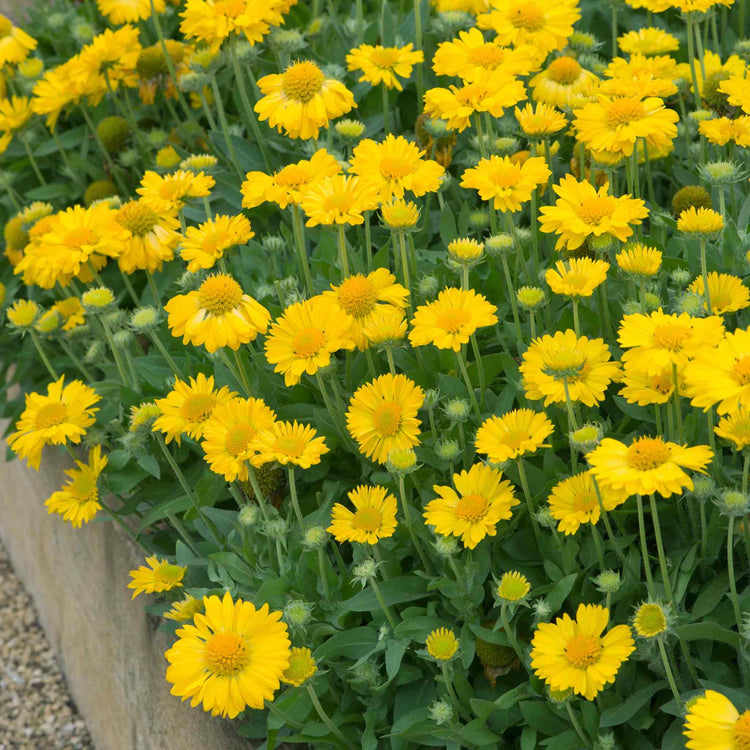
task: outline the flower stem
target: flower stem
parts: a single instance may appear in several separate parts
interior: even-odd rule
[[[314,688],[308,680],[305,684],[312,703],[321,720],[334,736],[348,748],[356,750],[356,746],[344,736],[325,711],[319,700]]]
[[[338,245],[340,264],[343,279],[348,278],[350,271],[346,246],[345,227],[343,224],[338,224]]]
[[[240,179],[243,180],[244,176],[240,167],[231,138],[226,115],[219,87],[216,78],[215,73],[211,73],[210,79],[220,124],[224,137],[226,148],[234,169]]]
[[[634,580],[638,580],[637,572],[632,568],[620,547],[611,525],[607,511],[604,507],[599,486],[596,479],[592,479],[598,502],[599,503],[600,515],[604,523],[608,537],[617,556],[622,564],[628,571],[632,575]]]
[[[592,747],[591,742],[585,734],[576,717],[572,707],[568,701],[565,701],[564,704],[573,728],[581,741],[587,749]],[[616,10],[613,5],[613,15],[616,14]]]
[[[539,526],[534,514],[534,506],[524,467],[522,458],[518,457],[516,462],[527,508],[529,514],[536,543],[538,550],[541,551],[541,540]]]
[[[381,85],[382,96],[382,100],[384,124],[384,131],[386,135],[390,132],[389,101],[389,92],[387,87],[384,82]]]
[[[653,599],[654,595],[654,586],[648,556],[642,498],[640,494],[636,494],[637,504],[641,550],[645,574],[646,576],[648,593]]]
[[[456,357],[459,369],[460,370],[470,397],[471,402],[477,416],[481,421],[481,411],[475,395],[473,386],[469,377],[468,370],[467,370],[462,351],[456,352]]]
[[[654,493],[650,494],[650,504],[659,560],[661,572],[667,597],[675,613],[677,608],[670,579],[669,576],[663,544],[657,506]]]
[[[733,608],[738,631],[742,633],[742,618],[737,591],[733,554],[734,530],[734,516],[729,516],[728,522],[727,539],[727,557],[730,591]]]
[[[154,344],[172,369],[175,375],[179,377],[180,371],[176,363],[155,331],[152,331],[148,333],[149,338]]]
[[[403,474],[398,474],[399,497],[401,504],[401,509],[406,527],[415,548],[425,571],[432,575],[433,571],[432,567],[410,522],[409,513],[410,507],[407,501],[405,483]]]
[[[33,329],[29,329],[30,336],[38,354],[43,363],[53,380],[58,381],[59,376],[51,364],[45,352],[37,334]]]
[[[509,298],[515,327],[516,331],[517,343],[519,351],[523,346],[523,340],[515,292],[506,256],[502,254],[501,259]]]
[[[300,210],[298,204],[292,204],[292,227],[302,275],[304,279],[308,295],[313,295],[313,283],[307,253],[306,245],[304,235],[304,226],[300,214]]]
[[[521,650],[511,626],[507,613],[507,603],[503,602],[501,605],[501,609],[500,616],[506,636],[510,642],[512,647],[518,658],[521,665],[526,667],[524,654]]]
[[[700,241],[700,250],[701,270],[704,288],[704,297],[708,314],[709,316],[713,315],[710,293],[708,282],[706,250],[706,240],[701,238]]]
[[[683,702],[679,691],[677,687],[673,672],[666,651],[664,643],[664,638],[661,633],[657,638],[657,642],[668,682],[678,707],[681,710],[683,706]]]
[[[396,619],[385,601],[377,583],[373,577],[369,581],[378,602],[389,624],[394,631],[397,626]]]
[[[302,513],[299,504],[296,487],[295,474],[294,468],[291,466],[288,467],[288,479],[291,498],[294,511],[301,530],[304,530],[304,522]]]
[[[323,590],[324,598],[327,600],[330,596],[330,592],[325,569],[325,558],[323,549],[319,548],[317,551],[319,573]]]

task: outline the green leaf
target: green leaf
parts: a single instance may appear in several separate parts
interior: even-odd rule
[[[664,681],[658,681],[637,691],[624,701],[612,708],[603,711],[600,718],[600,727],[604,728],[616,726],[623,724],[633,717],[652,697],[657,692],[668,684]]]
[[[163,501],[151,509],[142,517],[139,529],[139,533],[143,531],[156,522],[165,518],[169,515],[182,513],[189,508],[191,504],[189,498],[184,495],[183,495]]]
[[[500,738],[488,729],[481,720],[475,719],[462,728],[460,732],[460,737],[468,746],[488,744],[496,744]]]
[[[694,620],[701,620],[708,614],[712,613],[727,593],[729,589],[728,582],[728,575],[725,571],[717,574],[702,590],[696,599],[691,609],[690,614]]]
[[[410,576],[403,576],[379,583],[380,591],[387,605],[393,605],[418,600],[428,595],[427,584],[424,579]],[[380,605],[373,589],[367,588],[342,603],[340,609],[341,614],[352,612],[367,612],[380,611]]]
[[[440,237],[443,244],[447,246],[448,244],[458,236],[458,232],[454,215],[452,210],[449,205],[446,204],[443,208],[440,215],[439,228]]]
[[[252,586],[256,583],[257,579],[252,570],[236,553],[222,551],[207,555],[210,560],[224,567],[236,582]]]
[[[545,736],[549,736],[563,732],[568,729],[569,724],[557,716],[546,702],[538,701],[524,701],[519,704],[521,712],[527,724],[535,729]]]
[[[740,647],[740,635],[725,628],[714,622],[701,622],[688,624],[678,627],[676,631],[678,637],[687,641],[698,640],[708,640],[726,643],[736,648]]]
[[[385,657],[386,671],[389,679],[393,679],[397,674],[408,645],[409,641],[402,639],[390,639],[387,644]]]
[[[324,642],[316,651],[316,657],[320,662],[331,658],[342,657],[353,659],[358,659],[372,652],[378,643],[378,631],[371,627],[359,627],[341,631]]]

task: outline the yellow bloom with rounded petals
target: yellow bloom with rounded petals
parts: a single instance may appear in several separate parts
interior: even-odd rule
[[[290,652],[289,665],[282,675],[281,681],[292,686],[297,687],[301,686],[317,672],[317,665],[310,649],[303,647],[304,648],[293,647]]]
[[[8,65],[23,62],[27,57],[29,53],[37,48],[37,41],[24,31],[18,27],[14,26],[12,22],[7,16],[0,14],[0,69]]]
[[[325,438],[317,435],[316,429],[308,425],[300,424],[296,421],[292,422],[277,421],[266,430],[257,435],[253,447],[256,452],[250,462],[255,466],[260,466],[273,461],[291,468],[295,466],[305,469],[320,463],[322,455],[328,453],[329,449],[325,443]]]
[[[311,183],[303,194],[300,204],[307,217],[306,226],[329,225],[357,225],[365,223],[363,213],[376,209],[379,203],[377,187],[363,178],[336,174]]]
[[[662,262],[662,252],[655,248],[639,243],[627,246],[615,256],[618,265],[622,271],[633,276],[647,278],[655,276],[661,268]]]
[[[129,23],[133,23],[150,18],[152,15],[152,6],[150,0],[96,0],[99,10],[112,24],[117,25]],[[165,9],[165,4],[164,0],[154,0],[153,4],[153,8],[156,13],[164,13]]]
[[[99,501],[98,479],[108,462],[107,457],[101,455],[101,446],[97,445],[89,450],[88,463],[75,460],[76,468],[66,470],[69,480],[60,491],[53,493],[45,503],[49,513],[58,513],[75,528],[80,528],[83,523],[88,523],[102,507]]]
[[[673,370],[671,364],[654,373],[650,373],[635,365],[629,358],[624,365],[623,380],[624,386],[619,393],[626,401],[643,406],[667,403],[674,392],[675,382]],[[682,396],[682,375],[678,369],[677,377],[678,387]]]
[[[739,409],[724,416],[720,419],[718,424],[714,429],[715,434],[719,437],[732,442],[736,451],[743,451],[750,443],[750,412]]]
[[[187,571],[187,567],[171,564],[165,559],[160,560],[155,556],[145,558],[146,565],[142,566],[135,570],[130,571],[131,580],[126,587],[134,590],[133,599],[142,593],[161,593],[183,585],[181,581]]]
[[[598,286],[606,280],[609,267],[609,263],[599,260],[593,260],[589,258],[572,258],[565,261],[557,261],[554,269],[546,270],[545,280],[554,293],[570,297],[590,297]]]
[[[515,108],[515,115],[522,132],[531,140],[537,141],[552,136],[565,128],[568,122],[566,116],[552,105],[542,102],[538,102],[533,105],[528,102],[523,109]]]
[[[494,209],[504,212],[516,212],[521,210],[523,204],[531,200],[533,191],[546,183],[551,174],[545,159],[541,157],[530,157],[521,164],[506,156],[502,157],[493,155],[479,161],[476,166],[465,170],[462,176],[461,187],[475,189],[483,201],[492,201]]]
[[[136,270],[145,270],[151,273],[161,269],[164,262],[174,259],[174,250],[179,240],[179,221],[172,211],[156,212],[141,199],[130,201],[117,210],[114,218],[128,233],[128,237],[123,241],[122,248],[117,258],[120,269],[126,273],[131,274]]]
[[[385,47],[381,44],[376,45],[362,44],[350,51],[346,57],[347,66],[348,70],[362,72],[358,82],[366,81],[374,86],[382,84],[387,88],[402,91],[403,87],[399,78],[406,79],[410,78],[414,65],[424,62],[424,53],[420,50],[413,50],[413,45],[410,43],[402,47]]]
[[[636,52],[626,59],[618,56],[612,60],[604,72],[606,78],[599,86],[598,93],[617,97],[622,96],[627,97],[636,92],[641,98],[650,97],[664,98],[677,93],[677,85],[673,82],[681,77],[680,67],[674,59],[667,55],[657,55],[647,56]]]
[[[662,55],[672,52],[676,52],[679,48],[679,41],[674,35],[662,29],[654,27],[645,27],[634,31],[630,31],[618,37],[618,45],[620,50],[628,54],[657,55]]]
[[[501,416],[493,416],[485,420],[477,432],[475,443],[476,451],[487,456],[488,461],[498,464],[533,452],[542,447],[550,447],[544,442],[552,433],[555,427],[545,414],[524,408],[511,411]]]
[[[721,146],[725,145],[730,141],[739,146],[750,147],[750,115],[743,115],[733,119],[724,116],[704,120],[699,123],[699,133],[710,143]]]
[[[582,67],[575,58],[568,56],[562,56],[553,59],[546,68],[534,76],[530,81],[531,97],[534,101],[545,103],[560,108],[569,108],[572,103],[592,96],[598,86],[599,78],[592,72]]]
[[[713,315],[723,315],[750,307],[750,292],[739,277],[729,274],[713,272],[708,272],[708,288]],[[689,287],[689,291],[701,296],[704,294],[704,281],[702,276],[698,276]],[[707,311],[707,305],[705,301],[702,308]]]
[[[750,743],[750,709],[740,714],[729,699],[714,690],[707,690],[704,694],[688,704],[683,733],[687,739],[686,746],[687,750],[744,750]]]
[[[143,203],[149,206],[158,213],[181,210],[190,199],[208,197],[215,184],[214,178],[201,172],[196,173],[185,170],[179,170],[170,174],[162,175],[152,171],[146,171],[136,192],[142,197]]]
[[[203,604],[202,600],[197,599],[193,596],[187,595],[184,599],[174,602],[170,610],[163,615],[165,619],[169,619],[178,622],[186,622],[192,620],[196,613],[203,612]]]
[[[444,628],[438,628],[430,633],[426,640],[426,648],[428,654],[439,662],[447,661],[453,658],[458,649],[459,642],[452,630]]]
[[[225,251],[233,247],[246,244],[255,235],[247,218],[241,214],[236,216],[218,215],[205,221],[197,227],[191,226],[186,229],[184,238],[180,241],[180,257],[188,263],[187,270],[194,273],[202,269],[210,269],[225,255]]]
[[[397,525],[396,517],[397,509],[397,500],[385,487],[379,486],[360,485],[348,493],[348,498],[354,510],[340,503],[333,504],[331,523],[327,530],[339,542],[354,542],[373,545],[381,539],[392,537]]]

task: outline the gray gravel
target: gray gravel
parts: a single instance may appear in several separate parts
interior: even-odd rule
[[[32,601],[13,571],[4,549],[0,545],[0,750],[75,750],[93,748],[89,734],[68,690],[55,656],[38,621]]]

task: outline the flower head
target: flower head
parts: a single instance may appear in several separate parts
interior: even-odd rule
[[[668,629],[668,618],[664,607],[658,603],[654,602],[643,602],[636,610],[633,620],[633,628],[638,636],[644,638],[652,638],[662,634]]]
[[[390,89],[394,88],[399,91],[404,90],[399,78],[409,78],[412,72],[413,65],[424,62],[424,53],[420,50],[413,50],[411,43],[401,47],[386,47],[379,45],[362,44],[349,52],[346,58],[348,70],[361,72],[359,82],[366,81],[374,86],[382,84]]]
[[[515,603],[521,601],[526,598],[531,588],[530,582],[524,575],[517,571],[511,571],[503,574],[494,594],[503,602]]]
[[[233,247],[246,244],[254,235],[249,221],[242,215],[232,216],[220,215],[208,220],[197,227],[192,226],[187,228],[184,238],[180,242],[180,255],[182,259],[188,262],[187,270],[194,273],[202,269],[211,269],[219,259],[223,258],[227,250]]]
[[[687,739],[686,746],[689,750],[706,750],[717,747],[725,747],[740,750],[750,742],[750,709],[740,714],[729,699],[714,690],[707,690],[704,694],[693,701],[688,706],[683,732]]]
[[[587,258],[572,258],[566,261],[558,261],[554,269],[549,269],[544,276],[552,292],[570,297],[590,297],[598,286],[606,280],[609,264],[604,261]]]
[[[459,646],[459,642],[452,630],[444,628],[438,628],[430,633],[426,640],[426,647],[428,655],[439,662],[446,662],[451,660],[455,655]]]
[[[718,234],[724,229],[724,221],[722,215],[718,212],[710,208],[701,207],[696,209],[692,206],[681,212],[677,221],[677,230],[687,235],[704,239]]]
[[[483,422],[476,435],[476,449],[478,453],[485,454],[491,463],[501,463],[535,451],[541,447],[549,447],[544,441],[552,434],[554,427],[545,414],[528,409],[518,409],[499,416],[493,416]]]
[[[281,677],[281,681],[295,687],[299,687],[317,672],[317,665],[309,648],[304,648],[292,647],[289,656],[289,665],[284,671]]]
[[[80,461],[75,461],[77,468],[66,470],[69,480],[61,490],[54,493],[45,503],[49,513],[58,513],[75,528],[80,528],[83,523],[88,523],[102,507],[99,502],[98,479],[108,462],[107,457],[101,455],[101,446],[97,445],[90,450],[87,464]]]
[[[606,486],[597,487],[591,471],[585,471],[556,483],[548,499],[550,511],[553,518],[558,521],[558,530],[567,535],[574,535],[582,524],[588,523],[594,525],[599,521],[602,506],[605,511],[611,511],[626,501],[628,496],[626,492]],[[601,497],[601,507],[598,498]]]
[[[543,157],[532,157],[520,164],[507,157],[493,156],[480,160],[477,166],[466,170],[462,175],[461,187],[476,189],[482,201],[492,201],[495,209],[504,212],[516,212],[521,210],[523,204],[530,200],[535,189],[545,184],[551,173]]]
[[[131,580],[127,587],[134,590],[132,599],[142,593],[158,593],[171,590],[176,587],[182,587],[182,580],[188,568],[169,563],[166,559],[159,560],[156,556],[146,557],[146,565],[130,572]]]
[[[347,506],[337,502],[333,507],[331,523],[327,530],[339,542],[354,542],[368,544],[375,544],[381,539],[391,537],[395,531],[397,506],[396,499],[384,487],[361,485],[348,492],[348,498],[354,509],[350,510]]]
[[[256,453],[251,460],[252,466],[261,466],[270,462],[275,461],[283,465],[292,467],[296,466],[306,469],[313,465],[317,465],[321,460],[321,456],[330,451],[322,436],[317,436],[316,430],[312,426],[300,424],[295,420],[293,423],[280,421],[274,423],[266,430],[259,433],[255,440],[253,447]]]

